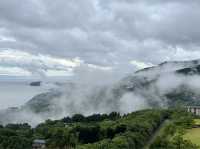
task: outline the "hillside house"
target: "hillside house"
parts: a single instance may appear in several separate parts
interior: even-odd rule
[[[45,149],[46,147],[46,141],[44,140],[43,140],[38,139],[34,140],[32,145],[32,149]]]
[[[200,106],[187,106],[187,111],[192,113],[196,115],[200,115]]]

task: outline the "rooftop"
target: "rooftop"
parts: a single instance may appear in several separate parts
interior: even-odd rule
[[[45,144],[47,142],[44,140],[40,139],[36,139],[32,142],[35,144]]]
[[[200,108],[200,106],[185,106],[188,108]]]

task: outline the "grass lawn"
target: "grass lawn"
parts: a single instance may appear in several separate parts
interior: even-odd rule
[[[194,124],[196,125],[200,125],[200,119],[194,119]]]
[[[200,128],[193,128],[188,130],[187,130],[186,134],[182,137],[184,137],[184,139],[189,140],[194,144],[199,145],[200,147]]]

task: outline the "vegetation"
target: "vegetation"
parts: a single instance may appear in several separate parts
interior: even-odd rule
[[[30,126],[27,124],[8,124],[8,125],[4,127],[2,125],[0,128],[0,149],[29,149],[31,148],[32,140],[28,138],[32,138],[33,133]]]
[[[28,124],[9,124],[3,127],[2,125],[0,128],[0,147],[4,149],[20,149],[24,148],[28,149],[31,148],[31,144],[34,139],[45,139],[47,142],[47,147],[50,149],[54,149],[56,148],[61,149],[69,147],[83,149],[88,148],[97,148],[101,147],[108,148],[125,148],[129,147],[134,148],[141,148],[144,144],[144,142],[148,141],[152,134],[162,122],[169,115],[168,111],[162,110],[144,110],[121,116],[120,117],[119,113],[113,112],[109,114],[96,114],[86,117],[82,115],[78,114],[71,117],[66,117],[60,120],[56,120],[54,121],[48,120],[44,123],[40,124],[35,128],[31,128]]]
[[[186,140],[190,140],[192,143],[200,146],[200,140],[199,142],[200,138],[200,128],[194,128],[187,130],[186,134],[182,137]]]
[[[155,140],[150,147],[152,149],[162,148],[163,149],[174,149],[177,147],[181,147],[183,146],[188,149],[196,149],[196,146],[191,143],[191,142],[183,140],[181,135],[184,129],[190,127],[192,123],[192,116],[184,111],[174,110],[168,110],[155,109],[151,110],[144,110],[135,112],[121,116],[119,113],[113,112],[109,114],[96,114],[86,117],[80,114],[77,114],[71,117],[66,117],[60,120],[54,120],[56,121],[48,120],[43,123],[39,124],[36,128],[32,128],[27,124],[9,124],[5,126],[0,126],[0,149],[30,149],[33,139],[42,139],[46,140],[48,149],[64,149],[66,148],[87,149],[141,149],[148,143],[152,136],[159,127],[166,119],[170,121],[165,127],[162,131],[163,131]]]
[[[183,136],[186,130],[187,129],[191,128],[193,124],[193,115],[183,110],[175,110],[177,111],[173,111],[170,118],[170,123],[167,124],[161,133],[155,140],[152,144],[151,143],[150,149],[155,149],[159,148],[164,149],[198,149],[198,146],[189,141],[184,139]]]
[[[194,124],[195,125],[199,126],[200,124],[200,119],[195,119],[193,120]]]
[[[78,149],[108,149],[129,149],[127,148],[136,149],[141,149],[144,145],[150,138],[152,134],[158,127],[163,121],[163,120],[167,118],[169,113],[167,111],[159,110],[144,110],[146,111],[141,111],[132,113],[124,116],[118,120],[113,123],[113,122],[105,124],[101,122],[102,128],[102,133],[100,134],[105,134],[102,139],[101,138],[98,142],[87,144],[82,144],[78,146]]]

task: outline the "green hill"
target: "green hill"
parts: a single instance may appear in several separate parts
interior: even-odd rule
[[[160,130],[160,126],[164,127],[163,140],[161,140],[166,142],[160,142],[159,138],[156,138],[151,144],[149,148],[156,149],[160,146],[164,149],[177,149],[178,146],[183,146],[188,149],[196,149],[195,145],[193,145],[187,141],[185,142],[181,137],[176,140],[168,140],[166,136],[174,137],[178,132],[180,130],[191,127],[192,123],[193,116],[183,110],[167,110],[156,109],[152,110],[145,110],[134,112],[121,116],[117,113],[113,112],[109,114],[96,114],[86,117],[82,115],[78,114],[71,117],[66,117],[60,120],[48,120],[45,122],[40,124],[34,128],[32,128],[27,124],[9,124],[5,126],[0,126],[0,148],[5,149],[31,149],[31,146],[34,139],[38,139],[46,141],[46,145],[47,149],[66,149],[64,148],[78,149],[140,149],[146,146],[157,131]],[[166,126],[161,124],[166,120],[170,121]],[[167,145],[163,147],[163,143],[167,143]]]

